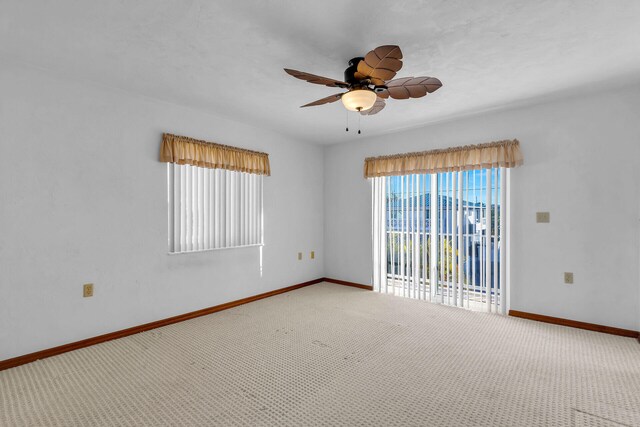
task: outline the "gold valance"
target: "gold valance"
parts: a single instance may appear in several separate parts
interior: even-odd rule
[[[364,173],[365,178],[385,176],[446,172],[501,167],[510,168],[518,166],[524,162],[520,149],[518,140],[514,139],[475,145],[471,145],[451,148],[384,156],[365,158]]]
[[[270,166],[268,154],[204,141],[165,133],[163,137],[160,155],[160,161],[181,164],[185,164],[214,169],[222,169],[270,176]]]

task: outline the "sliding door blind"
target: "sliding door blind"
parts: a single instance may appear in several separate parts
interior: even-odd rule
[[[263,177],[270,174],[268,154],[168,134],[164,134],[161,152],[161,161],[167,162],[168,206],[168,244],[170,253],[182,253],[259,245],[263,245]]]
[[[370,165],[369,171],[393,170],[393,174],[372,177],[373,270],[373,283],[375,291],[473,309],[505,314],[507,309],[507,221],[507,201],[509,169],[504,167],[483,168],[471,165],[465,170],[444,171],[436,173],[415,173],[401,174],[387,156],[379,165]],[[516,157],[510,166],[516,166],[522,163],[521,157]],[[441,166],[447,161],[429,160]],[[466,165],[456,165],[459,170]]]
[[[177,253],[257,245],[262,245],[263,239],[262,200],[263,176],[221,169],[212,169],[168,163],[169,237],[169,252]]]
[[[463,307],[505,313],[505,230],[507,170],[494,168],[485,170],[372,178],[373,204],[373,237],[374,289],[380,292]]]

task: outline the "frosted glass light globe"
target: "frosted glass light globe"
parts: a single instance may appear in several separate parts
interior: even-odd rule
[[[345,108],[351,111],[364,111],[370,109],[374,104],[376,102],[377,96],[373,91],[366,89],[354,89],[342,95],[341,99],[343,104]]]

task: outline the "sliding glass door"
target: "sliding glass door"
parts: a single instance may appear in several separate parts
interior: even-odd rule
[[[380,292],[479,310],[506,313],[506,192],[509,171],[503,168],[486,169],[430,174],[416,174],[373,178],[373,238],[374,288]]]

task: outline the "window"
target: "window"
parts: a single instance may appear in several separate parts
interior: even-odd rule
[[[164,133],[160,156],[160,160],[167,163],[168,197],[168,244],[170,253],[180,253],[263,245],[263,177],[270,175],[270,168],[268,154],[193,139]]]
[[[365,159],[365,177],[372,180],[372,223],[373,281],[374,289],[380,292],[468,308],[500,313],[507,312],[508,268],[508,220],[507,209],[510,169],[521,165],[524,161],[517,140],[505,140],[491,143],[369,158]]]

